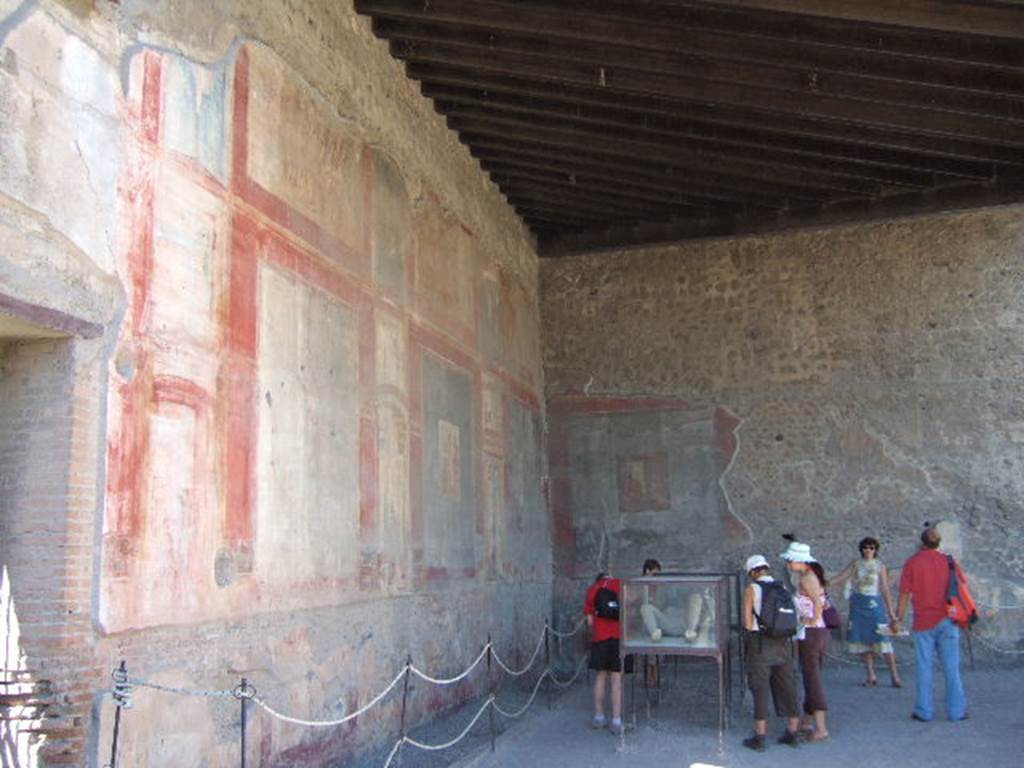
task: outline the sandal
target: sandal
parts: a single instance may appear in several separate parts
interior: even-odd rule
[[[897,688],[902,688],[903,684],[901,679],[895,679],[893,680],[892,681],[892,687]]]
[[[864,687],[877,687],[877,679],[870,679],[861,684]]]

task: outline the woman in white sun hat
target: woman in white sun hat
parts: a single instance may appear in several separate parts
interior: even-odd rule
[[[793,540],[780,557],[787,562],[788,569],[799,576],[796,600],[801,626],[798,636],[798,653],[804,688],[803,716],[800,729],[808,741],[823,741],[829,738],[826,718],[827,706],[821,672],[829,640],[829,633],[823,618],[825,595],[824,580],[810,564],[817,564],[808,544]]]

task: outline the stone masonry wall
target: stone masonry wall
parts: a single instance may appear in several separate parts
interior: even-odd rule
[[[895,222],[548,260],[542,264],[542,307],[552,500],[561,603],[571,611],[582,583],[607,564],[629,574],[649,555],[682,569],[737,568],[747,553],[781,553],[781,533],[794,531],[808,541],[833,573],[855,558],[858,539],[871,534],[883,540],[883,558],[894,568],[913,552],[923,521],[947,521],[947,541],[976,580],[975,594],[987,607],[981,637],[1007,649],[1024,645],[1024,473],[1024,334],[1024,207],[1007,208]]]
[[[536,256],[524,227],[349,3],[288,1],[164,2],[149,0],[0,1],[0,390],[5,396],[0,462],[4,573],[6,674],[34,699],[21,720],[3,720],[4,741],[34,753],[40,765],[99,765],[109,760],[112,723],[108,673],[123,659],[131,676],[179,688],[229,690],[245,676],[271,706],[302,719],[336,718],[361,706],[393,678],[409,654],[420,668],[451,675],[473,660],[489,634],[510,660],[530,650],[552,606],[550,528],[543,498],[543,408]],[[138,690],[122,731],[119,762],[155,767],[238,764],[238,702]],[[249,765],[323,765],[397,739],[400,697],[342,728],[315,730],[285,724],[256,711],[248,723]],[[413,684],[410,725],[486,690],[478,675],[451,689]]]

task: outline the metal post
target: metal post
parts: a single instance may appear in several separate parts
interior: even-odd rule
[[[110,758],[109,768],[116,768],[121,715],[123,706],[125,702],[119,689],[119,685],[127,682],[127,674],[125,661],[121,660],[120,664],[113,676],[115,683],[113,696],[116,706]]]
[[[975,671],[975,659],[973,651],[972,634],[970,626],[962,633],[966,636],[966,638],[971,671]]]
[[[549,643],[549,623],[545,619],[544,632],[545,664],[545,675],[551,672],[551,661]],[[549,684],[547,687],[547,709],[551,711],[552,705],[552,691],[553,685]]]
[[[240,684],[240,699],[241,739],[240,764],[241,768],[245,768],[246,764],[246,743],[247,711],[248,698],[247,694],[248,686],[247,680],[243,677]]]
[[[400,744],[396,758],[396,766],[401,766],[401,752],[407,732],[406,728],[407,712],[407,705],[412,663],[411,653],[407,658],[403,686],[403,691],[400,720]]]
[[[489,708],[490,737],[491,747],[491,753],[495,752],[495,741],[496,737],[495,728],[495,719],[493,702],[496,690],[495,685],[494,678],[492,674],[492,664],[493,648],[491,635],[488,633],[487,644],[487,667],[491,704]]]

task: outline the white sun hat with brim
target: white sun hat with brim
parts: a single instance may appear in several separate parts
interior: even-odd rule
[[[787,549],[779,556],[784,560],[792,562],[805,563],[817,562],[811,554],[810,548],[808,544],[794,541],[790,543]]]
[[[745,566],[745,571],[748,573],[759,568],[768,568],[769,564],[765,557],[759,554],[757,555],[753,555],[747,559]]]

